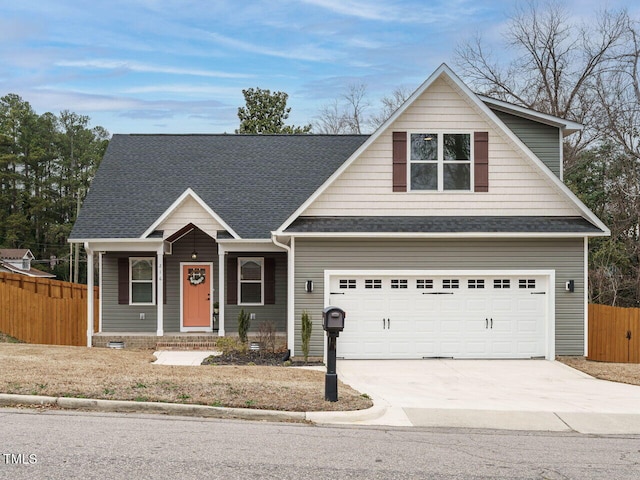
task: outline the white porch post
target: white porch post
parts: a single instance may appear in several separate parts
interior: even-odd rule
[[[101,333],[103,329],[102,320],[103,322],[103,301],[102,303],[103,295],[103,280],[102,282],[103,274],[103,256],[105,252],[100,251],[98,254],[98,266],[99,292],[98,299],[99,303],[98,310],[98,333]]]
[[[164,247],[162,244],[157,251],[157,292],[156,296],[157,304],[157,329],[156,336],[163,336],[164,320],[163,322],[164,300],[164,266],[163,262],[164,256]]]
[[[84,245],[87,255],[87,347],[92,347],[93,328],[94,320],[94,258],[93,251],[89,246],[88,242]]]
[[[219,291],[218,300],[219,304],[218,325],[218,336],[225,336],[225,328],[224,319],[225,311],[224,307],[225,303],[225,274],[224,276],[225,268],[225,252],[223,247],[218,242],[218,254],[219,258],[218,273],[218,293]]]

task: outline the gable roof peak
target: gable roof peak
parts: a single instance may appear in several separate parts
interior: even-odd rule
[[[189,186],[147,229],[141,236],[141,238],[146,238],[152,234],[155,230],[189,198],[193,199],[198,204],[215,220],[236,239],[241,238],[212,208]]]

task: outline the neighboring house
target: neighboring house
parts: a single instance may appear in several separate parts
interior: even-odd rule
[[[55,275],[36,269],[31,266],[31,261],[35,259],[35,257],[29,249],[0,249],[0,272],[4,272],[15,273],[32,277],[47,278],[55,278]]]
[[[323,355],[322,308],[331,304],[346,310],[346,326],[338,341],[338,358],[522,358],[585,354],[587,334],[587,238],[609,234],[609,230],[563,183],[562,138],[581,129],[581,125],[475,94],[444,64],[371,136],[337,135],[114,135],[72,232],[71,242],[83,242],[89,257],[88,279],[93,279],[93,256],[99,255],[101,334],[135,332],[161,336],[183,332],[217,330],[219,335],[236,334],[239,309],[256,316],[251,325],[255,333],[261,321],[273,321],[295,355],[301,355],[301,315],[306,309],[313,317],[311,355]],[[217,319],[212,324],[213,302],[220,301]]]

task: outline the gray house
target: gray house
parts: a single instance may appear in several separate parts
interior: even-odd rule
[[[93,332],[89,321],[88,344],[129,335],[149,336],[158,341],[180,335],[234,335],[240,308],[251,314],[254,333],[262,322],[272,322],[295,356],[301,354],[300,328],[302,311],[309,311],[314,322],[311,355],[322,356],[324,348],[321,313],[324,306],[335,305],[347,311],[345,331],[339,336],[339,358],[522,358],[585,354],[587,333],[587,238],[609,234],[609,230],[563,183],[562,138],[581,129],[582,125],[474,94],[446,65],[440,66],[394,115],[371,136],[335,135],[114,135],[71,235],[71,242],[83,242],[88,254],[88,279],[93,279],[93,258],[98,255],[100,293],[100,332]]]

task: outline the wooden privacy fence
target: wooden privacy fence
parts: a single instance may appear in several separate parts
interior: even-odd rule
[[[39,344],[68,345],[86,346],[87,314],[87,286],[54,280],[30,277],[22,275],[0,272],[0,331],[6,334],[28,343]],[[94,287],[94,331],[98,330],[98,288]]]
[[[588,344],[588,359],[598,361],[628,363],[640,363],[640,308],[625,308],[602,305],[590,304],[589,309]]]

